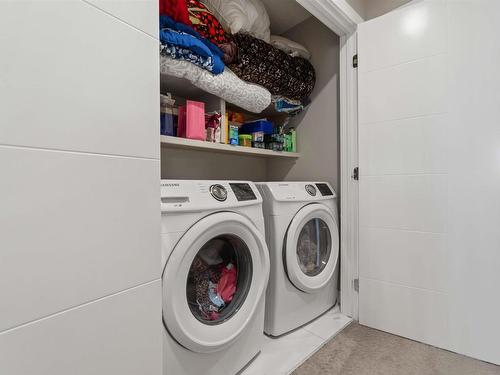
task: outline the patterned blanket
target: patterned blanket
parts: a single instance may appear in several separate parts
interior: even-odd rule
[[[276,95],[295,100],[300,100],[308,97],[311,93],[315,84],[315,72],[314,68],[309,61],[300,57],[293,57],[267,43],[248,34],[240,33],[233,36],[238,48],[238,57],[237,62],[228,65],[231,70],[242,79],[246,81],[258,84],[268,89],[272,95]]]

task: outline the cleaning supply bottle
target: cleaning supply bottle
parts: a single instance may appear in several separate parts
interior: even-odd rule
[[[223,121],[223,127],[221,133],[221,143],[228,144],[229,144],[229,116],[228,112],[225,112],[225,115]]]
[[[292,127],[290,127],[291,143],[290,151],[293,152],[297,152],[297,135],[296,130]]]

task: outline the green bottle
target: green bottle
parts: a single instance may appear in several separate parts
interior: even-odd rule
[[[290,151],[293,152],[297,152],[297,137],[296,130],[292,127],[291,127],[289,132],[291,137],[291,144]]]

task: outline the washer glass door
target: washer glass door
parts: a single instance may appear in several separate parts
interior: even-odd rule
[[[337,223],[330,209],[321,204],[314,203],[303,207],[292,220],[287,231],[283,255],[289,280],[300,290],[311,293],[320,289],[328,283],[333,275],[337,264],[339,252],[339,241]]]
[[[165,326],[171,336],[180,344],[189,350],[201,353],[208,353],[222,350],[233,343],[252,320],[262,300],[269,276],[269,256],[264,237],[250,220],[241,215],[230,212],[220,212],[208,216],[200,220],[187,231],[176,244],[167,261],[163,274],[163,318]]]

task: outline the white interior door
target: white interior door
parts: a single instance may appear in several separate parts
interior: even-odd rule
[[[500,32],[500,2],[493,0],[421,0],[376,19],[361,24],[359,28],[359,141],[360,158],[359,317],[362,324],[495,363],[500,363],[498,340],[500,333],[500,301],[498,289],[500,285],[500,91],[500,45],[497,39]]]

